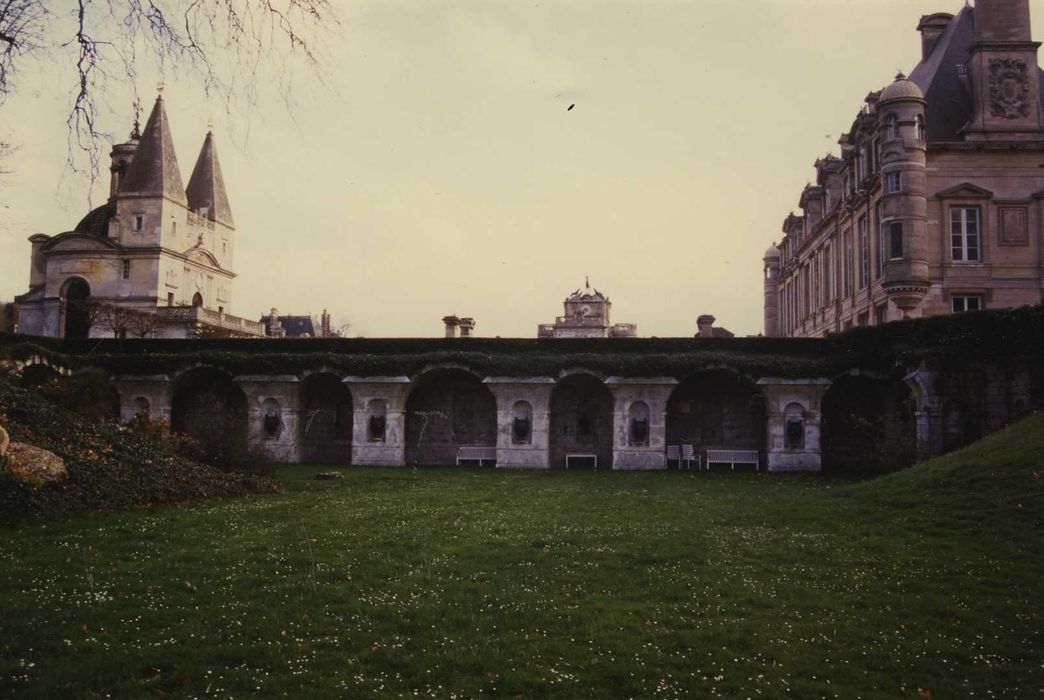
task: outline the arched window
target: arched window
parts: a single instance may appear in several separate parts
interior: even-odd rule
[[[885,123],[886,131],[886,139],[889,140],[899,138],[899,131],[898,122],[896,117],[894,114],[888,116]]]
[[[203,298],[201,293],[197,292],[193,295],[192,302],[192,306],[197,307],[203,307]]]

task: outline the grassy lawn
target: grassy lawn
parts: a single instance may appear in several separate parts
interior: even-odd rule
[[[505,473],[488,470],[346,469],[340,482],[312,481],[317,466],[280,469],[283,494],[79,518],[0,531],[0,696],[36,698],[117,697],[485,697],[550,698],[673,697],[786,698],[1026,698],[1044,695],[1044,495],[1039,476],[1044,454],[1044,415],[962,452],[884,479],[859,483],[820,478],[694,473]]]

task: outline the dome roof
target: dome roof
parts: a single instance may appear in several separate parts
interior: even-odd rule
[[[924,95],[922,91],[916,84],[909,80],[900,72],[897,74],[893,83],[884,88],[880,95],[879,101],[883,102],[891,100],[910,99],[924,100]]]
[[[110,202],[96,208],[89,212],[76,226],[74,232],[79,233],[99,236],[104,238],[108,236],[108,224],[115,214],[115,205]]]
[[[774,244],[769,246],[764,255],[763,259],[775,258],[779,258],[781,255],[780,250]]]

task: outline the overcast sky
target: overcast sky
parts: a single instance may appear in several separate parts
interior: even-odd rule
[[[812,161],[836,147],[867,94],[913,68],[921,52],[916,26],[922,13],[959,11],[963,0],[692,0],[688,2],[519,0],[494,2],[376,0],[342,4],[342,29],[328,46],[328,81],[322,87],[299,74],[292,114],[269,93],[249,118],[227,118],[192,85],[167,81],[164,94],[183,179],[187,181],[211,116],[237,228],[236,279],[230,313],[256,319],[274,305],[283,313],[330,313],[365,336],[438,336],[444,315],[473,316],[480,336],[530,337],[562,311],[562,298],[583,284],[585,275],[613,301],[612,322],[637,322],[640,336],[692,336],[697,315],[708,312],[737,334],[756,334],[762,327],[762,256],[813,173]],[[69,231],[88,209],[86,182],[65,170],[65,119],[73,76],[42,64],[33,67],[0,113],[9,137],[21,145],[0,195],[0,300],[27,289],[30,234]],[[103,128],[124,138],[133,119],[131,91],[110,83]],[[138,87],[150,109],[155,87],[144,78]],[[1044,21],[1044,0],[1032,1],[1034,22]],[[95,206],[106,197],[100,186],[94,193]]]

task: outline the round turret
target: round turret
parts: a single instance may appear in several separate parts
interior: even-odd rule
[[[773,244],[766,250],[762,260],[779,259],[781,255],[780,251],[777,246]]]

